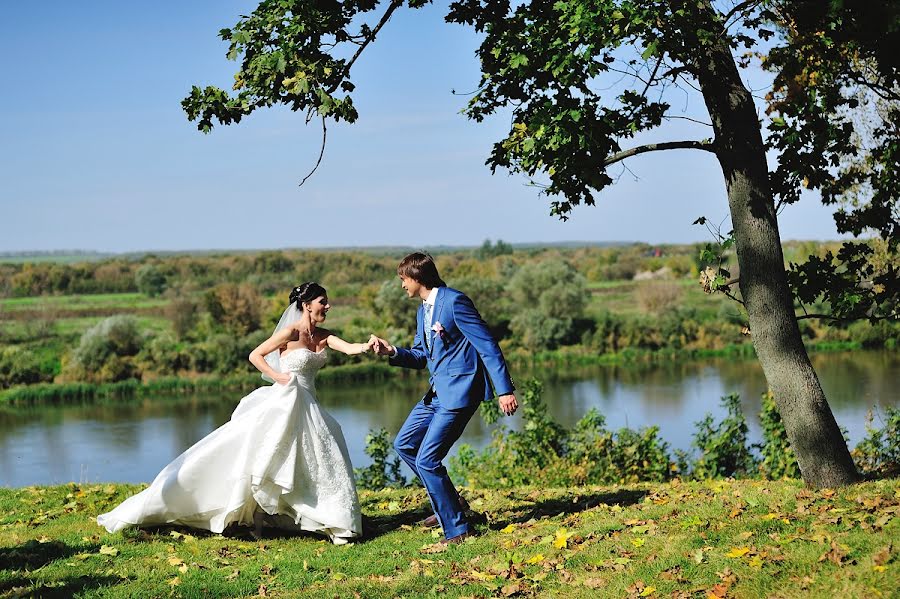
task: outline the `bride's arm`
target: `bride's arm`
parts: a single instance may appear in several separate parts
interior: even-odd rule
[[[329,348],[350,355],[365,353],[372,348],[374,341],[371,337],[368,343],[349,343],[329,332],[326,338],[326,343]]]
[[[248,358],[253,366],[276,382],[283,384],[287,383],[290,379],[290,374],[275,371],[265,360],[265,356],[269,353],[276,350],[289,341],[293,332],[291,328],[286,328],[273,335],[251,351]]]

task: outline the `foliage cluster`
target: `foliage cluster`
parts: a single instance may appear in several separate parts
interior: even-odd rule
[[[247,254],[148,256],[131,261],[118,258],[86,264],[0,264],[0,277],[13,292],[64,293],[80,287],[80,280],[113,281],[112,273],[143,284],[145,295],[94,295],[6,299],[0,317],[0,347],[15,346],[25,353],[0,352],[0,382],[7,386],[47,381],[62,373],[59,380],[113,381],[136,377],[146,380],[162,376],[194,376],[205,373],[252,372],[245,357],[273,326],[284,307],[284,291],[303,278],[320,278],[339,307],[327,326],[347,339],[358,339],[374,331],[402,345],[413,341],[416,305],[400,288],[395,273],[396,257],[377,254],[288,250]],[[587,359],[610,354],[712,351],[749,345],[749,338],[739,334],[747,318],[736,303],[703,295],[682,273],[697,274],[705,262],[697,245],[654,247],[642,244],[612,247],[518,248],[510,254],[504,243],[490,244],[493,257],[482,257],[484,248],[440,254],[438,260],[444,279],[471,296],[510,359],[529,361],[558,347]],[[856,344],[862,347],[895,347],[900,337],[900,324],[886,321],[845,324],[804,319],[801,327],[806,338],[818,344]],[[136,318],[138,352],[129,347],[121,356],[89,329],[98,324],[97,316],[128,315]],[[655,280],[614,282],[602,278],[624,264]],[[788,258],[825,246],[798,242],[786,245]],[[51,280],[68,282],[68,286],[33,289],[14,286],[25,281],[41,285]],[[334,355],[331,364],[357,363],[360,359]],[[77,357],[97,345],[97,356]]]
[[[761,445],[752,445],[748,442],[746,421],[737,394],[721,398],[725,415],[718,422],[709,414],[697,423],[692,444],[696,453],[676,451],[673,457],[666,442],[662,441],[655,426],[636,431],[626,428],[614,432],[606,429],[604,417],[592,408],[572,429],[566,429],[551,419],[541,397],[542,385],[533,379],[525,383],[519,393],[524,424],[520,430],[497,429],[489,445],[480,451],[464,444],[450,461],[452,476],[468,485],[487,488],[510,488],[523,485],[552,486],[666,481],[674,478],[705,480],[732,477],[799,478],[799,470],[770,393],[763,394]],[[884,429],[868,428],[868,435],[853,452],[858,467],[864,475],[894,474],[900,466],[900,410],[888,409]],[[495,419],[489,409],[488,421]]]

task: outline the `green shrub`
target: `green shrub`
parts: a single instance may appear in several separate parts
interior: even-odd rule
[[[1,348],[0,353],[0,386],[5,388],[14,385],[28,385],[52,380],[54,373],[47,363],[40,358],[35,352],[20,347],[13,346]]]
[[[740,405],[740,397],[736,394],[731,394],[722,398],[722,404],[727,413],[721,423],[715,423],[710,413],[701,421],[695,424],[698,428],[692,443],[700,452],[700,456],[693,464],[691,474],[696,478],[702,479],[735,476],[746,476],[755,470],[755,461],[747,442],[747,424]]]
[[[144,264],[138,268],[135,274],[135,284],[140,292],[152,297],[159,296],[164,292],[167,286],[167,278],[164,272],[159,266],[152,264]]]
[[[659,438],[657,426],[635,432],[627,428],[613,433],[604,428],[604,418],[595,410],[589,411],[572,430],[566,430],[550,418],[541,396],[543,387],[537,380],[528,380],[518,392],[524,424],[520,431],[508,431],[502,426],[496,430],[488,447],[479,452],[464,444],[450,461],[452,476],[473,485],[487,487],[511,487],[521,485],[563,486],[644,480],[667,480],[675,469],[668,455],[668,445]],[[493,420],[496,410],[487,410],[488,419]]]
[[[139,375],[131,360],[141,349],[145,341],[136,318],[129,315],[117,315],[105,319],[83,333],[78,345],[72,351],[64,373],[69,380],[80,380],[96,382],[106,382],[122,380]]]
[[[762,395],[760,419],[763,441],[759,448],[761,452],[761,460],[759,466],[760,473],[767,479],[797,478],[801,475],[795,454],[789,444],[784,426],[774,400],[773,394],[769,391]]]
[[[401,471],[401,459],[395,454],[392,460],[389,455],[396,453],[392,446],[392,440],[386,429],[382,428],[377,431],[370,431],[365,440],[366,444],[365,452],[373,461],[368,467],[355,469],[356,482],[360,489],[376,490],[386,488],[393,488],[405,486],[407,482]]]
[[[872,426],[874,418],[873,411],[868,411],[866,424],[867,436],[854,448],[852,455],[858,468],[863,474],[871,476],[897,476],[900,472],[900,410],[892,407],[886,407],[883,419],[884,428],[878,429]]]
[[[573,322],[583,314],[587,295],[584,277],[562,260],[549,260],[541,262],[525,264],[510,280],[507,287],[513,306],[510,328],[518,342],[532,350],[551,349],[562,344],[577,341]]]

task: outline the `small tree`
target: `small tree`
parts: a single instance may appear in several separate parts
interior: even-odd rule
[[[139,291],[151,297],[156,297],[160,295],[165,291],[167,284],[167,278],[164,272],[157,266],[153,264],[144,264],[135,271],[135,283]]]
[[[564,261],[549,260],[544,262],[524,265],[508,283],[508,292],[513,303],[513,316],[510,327],[515,337],[524,345],[534,350],[551,349],[569,340],[574,333],[575,320],[582,316],[586,300],[586,288],[584,278]]]
[[[239,284],[225,283],[215,287],[206,294],[206,307],[213,319],[235,335],[243,336],[260,328],[260,322],[263,305],[263,300],[254,288],[247,284]]]

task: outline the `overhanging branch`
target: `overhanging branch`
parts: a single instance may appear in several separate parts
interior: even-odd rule
[[[372,29],[367,37],[359,46],[354,54],[346,64],[341,75],[328,90],[329,95],[336,91],[341,82],[349,73],[350,69],[360,55],[370,42],[372,42],[381,29],[388,21],[395,10],[402,5],[402,0],[393,0],[387,8],[377,25]]]
[[[608,156],[604,161],[604,166],[610,165],[630,157],[648,152],[677,149],[694,149],[715,152],[715,144],[711,139],[705,140],[689,140],[668,142],[664,142],[639,146]]]

